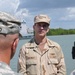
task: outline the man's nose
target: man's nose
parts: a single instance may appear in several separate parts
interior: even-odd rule
[[[44,26],[42,25],[39,27],[42,29],[44,29]]]

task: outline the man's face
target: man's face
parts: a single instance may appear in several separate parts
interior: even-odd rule
[[[36,23],[33,27],[35,32],[35,35],[40,36],[45,36],[49,30],[49,25],[47,23],[41,22],[40,23]]]

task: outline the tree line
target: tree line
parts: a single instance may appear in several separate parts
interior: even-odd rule
[[[55,29],[50,29],[48,33],[47,32],[47,36],[54,35],[64,35],[75,34],[75,29],[66,29],[59,28]]]

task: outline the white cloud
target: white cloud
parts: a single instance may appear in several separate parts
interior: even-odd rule
[[[71,14],[75,14],[75,7],[71,8],[67,8],[68,12]]]
[[[15,13],[17,8],[18,8],[19,2],[19,0],[0,0],[0,11],[8,12],[12,14],[14,14]]]
[[[70,21],[75,21],[75,8],[74,7],[72,8],[66,8],[66,11],[64,11],[65,14],[62,18],[61,16],[61,20]]]
[[[70,25],[74,25],[73,27],[75,27],[75,24],[74,26],[75,22],[75,6],[74,8],[75,4],[74,5],[75,1],[75,0],[72,0],[70,3],[70,0],[67,4],[65,1],[66,0],[64,0],[61,2],[60,0],[54,1],[56,0],[50,1],[52,0],[48,1],[44,1],[41,6],[41,1],[39,0],[34,1],[36,0],[34,0],[31,4],[31,1],[29,0],[0,0],[0,11],[8,12],[9,13],[14,15],[19,19],[22,21],[24,20],[26,23],[27,27],[31,28],[33,24],[33,20],[35,15],[42,13],[44,14],[48,14],[51,18],[51,24],[53,28],[56,27],[61,27],[61,29],[63,25],[61,24],[65,23],[63,24],[68,28],[70,28]],[[23,27],[23,31],[20,31],[24,33],[25,33],[26,27],[24,27],[26,25],[23,25],[22,29]]]
[[[29,14],[27,9],[20,9],[20,10],[16,12],[15,16],[18,17],[22,22],[24,18],[28,17]]]
[[[15,13],[16,11],[17,10],[20,3],[19,0],[14,0],[11,4],[11,5],[14,10]]]

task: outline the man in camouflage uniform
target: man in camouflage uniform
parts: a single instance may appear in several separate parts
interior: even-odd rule
[[[36,16],[35,15],[33,28],[34,30],[34,37],[27,43],[23,45],[20,51],[19,58],[18,68],[18,72],[22,73],[24,75],[66,75],[66,69],[65,65],[64,56],[62,51],[60,45],[53,41],[48,39],[46,36],[47,32],[49,31],[50,19],[47,15],[41,14]]]
[[[10,65],[10,61],[15,53],[16,49],[19,39],[19,34],[21,26],[21,22],[14,17],[4,12],[0,12],[0,75],[20,75],[20,74],[13,71],[12,70],[9,66]]]

